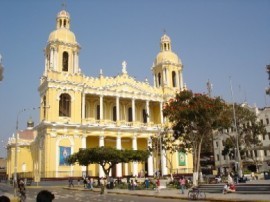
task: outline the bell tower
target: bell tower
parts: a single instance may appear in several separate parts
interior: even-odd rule
[[[173,89],[175,91],[180,91],[184,89],[183,79],[182,72],[183,66],[181,61],[176,54],[172,51],[171,40],[169,36],[165,34],[161,37],[160,42],[160,51],[156,57],[152,67],[152,71],[154,80],[154,86],[157,88],[169,89]]]
[[[75,74],[80,73],[79,62],[79,57],[80,45],[77,43],[75,35],[70,29],[70,14],[65,10],[63,10],[58,13],[56,20],[56,30],[50,33],[45,52],[45,67],[44,76],[46,76],[49,71],[53,71],[62,73]]]

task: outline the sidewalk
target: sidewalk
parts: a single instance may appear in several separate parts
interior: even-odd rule
[[[185,194],[180,194],[180,191],[175,189],[163,189],[158,193],[154,190],[137,190],[117,189],[106,189],[105,193],[110,194],[115,194],[132,195],[148,197],[158,197],[162,198],[179,199],[188,199],[188,190],[185,190]],[[260,202],[270,202],[270,199],[269,194],[259,194],[261,195],[253,194],[241,194],[233,193],[225,194],[225,195],[221,193],[206,193],[206,201],[220,201],[220,202],[224,201],[237,202],[241,201]],[[69,189],[81,191],[90,191],[92,190],[82,188],[80,187],[68,188],[70,187],[64,187],[65,189]],[[96,192],[100,192],[100,189],[96,188],[92,191]]]

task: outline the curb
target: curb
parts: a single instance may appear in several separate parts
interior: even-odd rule
[[[182,196],[174,196],[158,195],[161,193],[156,193],[156,195],[148,194],[133,192],[127,192],[115,191],[111,191],[107,189],[106,193],[108,194],[123,195],[137,196],[148,197],[158,198],[171,199],[181,199],[188,200],[188,198],[186,195]],[[201,199],[199,200],[204,201],[223,202],[270,202],[270,200],[252,200],[254,199],[249,200],[245,199],[241,199],[240,196],[236,198],[232,199],[222,199],[214,198],[210,196],[211,197],[206,197],[205,199]],[[96,189],[96,188],[92,190],[79,188],[75,188],[63,187],[63,189],[68,189],[72,190],[85,191],[100,192],[100,189]]]

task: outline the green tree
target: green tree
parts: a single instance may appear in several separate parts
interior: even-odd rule
[[[265,135],[266,131],[265,127],[262,123],[258,121],[255,112],[248,108],[244,105],[235,104],[235,118],[237,130],[234,127],[234,132],[227,132],[226,134],[228,138],[226,139],[224,147],[222,154],[225,155],[235,156],[235,159],[239,161],[240,175],[242,170],[242,159],[246,158],[245,154],[247,151],[251,151],[258,150],[262,146],[262,142],[259,138],[260,135]],[[256,156],[254,156],[251,158],[258,170],[258,162]],[[231,104],[227,111],[232,113],[233,107]],[[233,149],[237,148],[237,142],[238,140],[239,153],[234,151],[236,150]],[[233,116],[231,114],[230,119],[233,119]],[[234,119],[229,122],[233,123]],[[225,129],[229,129],[230,125]],[[237,135],[235,132],[237,131]]]
[[[200,157],[202,145],[210,139],[212,139],[212,134],[213,130],[218,128],[222,122],[220,119],[222,118],[222,112],[226,106],[224,101],[219,98],[211,98],[206,95],[202,94],[194,94],[190,91],[183,91],[178,94],[165,105],[163,110],[165,118],[166,116],[172,124],[173,133],[175,140],[179,140],[179,147],[186,151],[192,151],[193,157],[193,181],[194,185],[198,185],[198,177],[200,169]]]
[[[72,164],[78,163],[80,165],[87,166],[90,164],[100,164],[107,178],[109,175],[109,173],[112,167],[119,163],[127,163],[132,161],[145,162],[148,158],[150,154],[151,153],[147,150],[119,150],[114,148],[108,147],[99,147],[95,148],[91,148],[81,149],[78,152],[71,155],[67,158],[67,163]]]

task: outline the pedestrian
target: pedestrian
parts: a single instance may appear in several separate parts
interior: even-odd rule
[[[87,188],[87,181],[86,176],[83,180],[84,188]]]
[[[184,176],[181,176],[180,180],[179,178],[179,182],[181,189],[181,193],[184,194],[184,190],[186,185],[186,180]]]
[[[1,196],[0,197],[0,202],[10,202],[10,200],[7,196],[3,195]]]
[[[69,183],[69,187],[72,187],[70,186],[74,187],[73,181],[74,180],[70,177],[68,181]]]
[[[159,193],[160,191],[160,180],[161,179],[157,178],[156,183],[156,192]]]
[[[147,177],[145,180],[145,188],[148,189],[149,187],[149,179]]]
[[[229,184],[233,184],[233,180],[230,173],[228,175],[228,181],[227,179],[228,183]]]
[[[134,183],[133,179],[131,179],[130,184],[130,189],[133,190],[135,189]]]
[[[90,190],[93,190],[93,178],[90,178],[89,181],[89,186]]]
[[[107,183],[105,179],[106,178],[102,178],[100,181],[101,189],[100,194],[104,194],[105,188],[105,187]]]
[[[43,190],[38,193],[36,198],[36,202],[52,202],[55,197],[54,194],[51,193],[51,192],[47,190]]]
[[[20,179],[18,184],[19,192],[21,196],[21,199],[25,200],[26,198],[26,191],[25,184],[23,179]]]

